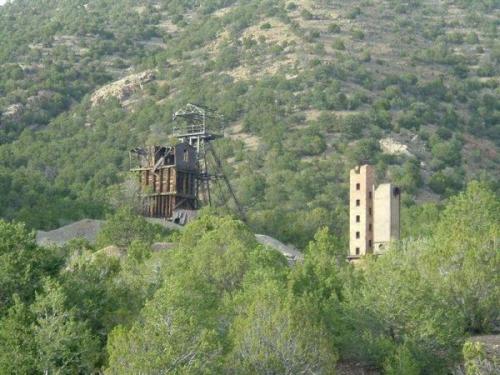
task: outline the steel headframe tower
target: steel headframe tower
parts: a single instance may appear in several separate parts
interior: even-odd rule
[[[187,143],[195,148],[197,153],[197,160],[199,168],[197,191],[198,199],[207,202],[211,207],[212,203],[210,184],[213,181],[223,180],[231,196],[235,203],[241,218],[245,218],[244,212],[236,197],[229,180],[222,169],[222,164],[211,143],[218,138],[222,138],[224,133],[223,122],[223,117],[214,110],[202,105],[188,103],[185,107],[177,111],[173,115],[173,120],[185,119],[185,122],[173,127],[173,136],[177,138],[180,142]],[[206,121],[213,120],[220,122],[219,132],[214,132],[210,131]],[[210,152],[215,162],[215,173],[212,174],[209,169],[207,157]]]

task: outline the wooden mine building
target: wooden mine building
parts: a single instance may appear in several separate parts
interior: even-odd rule
[[[137,148],[131,151],[131,161],[134,156],[138,167],[131,170],[138,173],[140,188],[143,200],[143,215],[148,217],[172,219],[176,212],[188,212],[198,208],[197,193],[197,182],[199,171],[196,149],[187,143],[179,143],[172,146],[153,146],[146,148]]]
[[[198,105],[188,103],[185,107],[175,112],[172,119],[179,122],[173,129],[173,136],[178,140],[174,146],[155,146],[131,150],[131,171],[139,175],[139,188],[143,201],[143,216],[164,219],[183,225],[196,216],[196,212],[203,203],[212,205],[210,187],[212,181],[223,180],[242,218],[244,218],[244,213],[236,197],[229,181],[222,168],[222,164],[211,143],[215,140],[223,136],[223,127],[220,134],[209,130],[207,126],[207,119],[221,121],[221,117],[209,108]],[[213,174],[209,169],[206,154],[210,154],[215,164]],[[132,168],[133,158],[137,167]]]

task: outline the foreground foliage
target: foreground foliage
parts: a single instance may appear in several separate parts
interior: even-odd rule
[[[290,267],[282,255],[257,243],[251,231],[238,220],[206,213],[180,233],[170,236],[176,245],[170,251],[152,252],[149,243],[143,242],[145,233],[154,233],[157,229],[125,210],[112,217],[102,238],[116,238],[125,227],[133,233],[117,254],[97,251],[80,240],[58,250],[39,248],[22,225],[0,222],[0,241],[3,260],[0,280],[10,280],[16,274],[27,275],[29,283],[18,282],[15,288],[2,281],[3,305],[0,315],[0,373],[87,373],[98,368],[109,374],[140,373],[307,373],[332,374],[338,361],[362,363],[390,374],[445,374],[465,358],[467,367],[476,366],[469,349],[462,351],[465,338],[472,334],[489,332],[498,318],[500,295],[499,281],[500,253],[496,242],[500,232],[498,197],[482,184],[472,182],[466,191],[449,200],[435,228],[424,237],[402,241],[380,258],[366,258],[363,266],[354,268],[346,262],[343,242],[325,228],[317,232],[305,251],[305,260]]]

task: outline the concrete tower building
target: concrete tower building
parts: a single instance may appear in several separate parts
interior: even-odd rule
[[[370,165],[362,165],[355,168],[350,171],[350,229],[349,260],[356,260],[367,254],[381,254],[391,241],[399,239],[400,231],[400,189],[390,184],[382,184],[375,189],[374,167]]]
[[[389,183],[378,185],[374,193],[374,200],[373,204],[374,216],[374,253],[377,254],[383,253],[384,249],[391,241],[399,239],[400,235],[400,189]]]
[[[370,165],[363,165],[355,168],[350,171],[350,245],[349,258],[355,259],[372,252],[373,244],[373,198],[374,176],[374,168]]]

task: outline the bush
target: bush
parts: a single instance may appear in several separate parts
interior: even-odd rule
[[[341,50],[342,51],[346,49],[345,45],[342,39],[338,38],[337,39],[336,38],[332,44],[332,48],[337,50]]]
[[[495,76],[496,72],[495,66],[491,64],[487,63],[480,65],[477,70],[477,75],[480,77],[491,77]]]
[[[406,346],[401,346],[397,348],[396,352],[385,361],[384,368],[384,374],[391,375],[417,375],[421,374],[418,362],[414,359],[411,353]]]
[[[429,181],[429,186],[434,192],[438,194],[451,195],[459,191],[463,187],[464,179],[463,173],[459,170],[457,170],[450,168],[446,168],[446,169],[436,172],[432,175]]]
[[[470,34],[469,32],[465,38],[465,41],[469,44],[475,44],[479,43],[479,38],[477,34],[478,33],[472,32]]]
[[[439,142],[434,144],[431,150],[433,157],[437,159],[442,162],[446,166],[455,166],[460,164],[461,158],[461,150],[460,143],[456,140],[451,140],[453,141]]]
[[[338,24],[334,23],[328,26],[328,32],[331,33],[335,33],[333,34],[339,33],[341,32],[341,28]]]
[[[268,22],[264,23],[260,26],[261,31],[262,30],[268,30],[272,28],[272,25]]]
[[[148,223],[145,218],[134,213],[130,208],[124,207],[119,210],[113,215],[108,217],[106,222],[100,231],[96,240],[96,247],[101,248],[106,246],[113,245],[123,248],[129,247],[133,241],[141,241],[142,243],[151,244],[156,240],[160,239],[162,235],[168,234],[162,227]]]
[[[347,18],[350,19],[354,19],[361,15],[361,9],[360,7],[356,7],[352,9],[347,13]]]
[[[307,9],[303,9],[301,12],[301,17],[305,20],[312,20],[313,18],[313,14],[309,11]]]
[[[364,32],[360,30],[356,29],[357,30],[353,30],[352,33],[353,38],[360,40],[363,40],[365,36]]]

